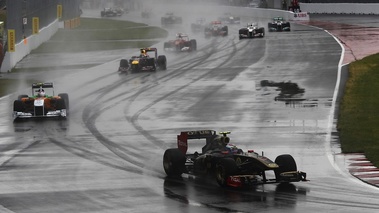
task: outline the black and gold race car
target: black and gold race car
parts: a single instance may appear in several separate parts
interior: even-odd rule
[[[231,132],[221,132],[218,134],[213,130],[199,130],[197,131],[185,131],[177,136],[177,142],[178,148],[171,148],[166,150],[163,157],[163,166],[166,173],[169,177],[177,177],[186,174],[197,176],[208,176],[215,179],[220,186],[243,187],[261,184],[276,183],[284,183],[306,181],[306,173],[297,170],[297,166],[295,160],[291,155],[287,154],[280,155],[273,161],[266,157],[257,153],[252,150],[244,151],[229,143],[229,138],[227,135]],[[187,141],[194,139],[205,139],[205,144],[200,152],[187,153],[189,143]],[[269,179],[265,176],[267,171],[272,171],[275,175],[275,179]]]
[[[165,55],[158,55],[158,51],[157,48],[150,47],[152,48],[141,48],[140,51],[140,55],[138,56],[132,56],[129,60],[127,59],[121,59],[120,62],[118,71],[121,72],[125,72],[129,71],[133,73],[133,72],[148,71],[156,71],[157,69],[166,70],[167,68],[167,60]],[[153,56],[148,55],[151,51],[153,54]]]
[[[32,96],[24,95],[19,95],[17,100],[14,101],[13,110],[13,115],[14,119],[30,118],[43,117],[53,117],[66,118],[68,114],[69,104],[69,99],[67,93],[61,93],[56,96],[54,93],[54,88],[53,83],[49,82],[45,83],[32,83]]]

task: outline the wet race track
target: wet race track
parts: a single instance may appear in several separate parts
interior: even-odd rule
[[[125,75],[117,72],[120,59],[137,54],[137,50],[101,52],[88,57],[88,53],[78,53],[66,57],[31,55],[18,66],[41,66],[46,60],[57,65],[66,63],[81,64],[85,58],[97,61],[100,65],[84,69],[64,69],[43,78],[54,81],[56,93],[67,92],[70,99],[70,112],[68,121],[50,120],[36,120],[12,123],[11,114],[13,101],[18,93],[1,99],[1,129],[0,147],[2,151],[0,173],[0,212],[333,212],[375,212],[379,210],[377,188],[365,184],[354,178],[347,172],[334,135],[334,102],[341,58],[341,47],[337,41],[323,30],[308,26],[293,24],[291,32],[269,33],[263,38],[239,40],[237,33],[239,25],[230,27],[230,36],[206,39],[200,34],[190,34],[198,42],[198,51],[191,53],[165,53],[168,60],[168,69],[163,71],[137,73]],[[239,190],[219,187],[215,180],[206,180],[183,176],[182,180],[167,180],[162,164],[164,149],[176,147],[176,135],[183,131],[200,129],[229,130],[232,143],[245,150],[252,149],[272,159],[281,154],[291,154],[296,160],[298,169],[307,173],[309,181],[285,185],[266,185],[244,190]],[[177,32],[187,30],[183,26],[178,29],[169,29],[171,38]],[[199,150],[204,144],[190,144],[190,149]],[[154,46],[161,50],[163,46],[163,41]]]

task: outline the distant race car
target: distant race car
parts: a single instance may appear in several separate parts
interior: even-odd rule
[[[121,72],[125,72],[129,71],[133,73],[133,72],[148,71],[156,71],[157,69],[166,70],[167,68],[167,60],[165,55],[158,55],[157,48],[141,48],[140,51],[140,55],[138,56],[132,56],[129,60],[127,59],[121,59],[118,71]],[[147,54],[152,51],[154,55],[152,57]]]
[[[120,8],[104,8],[101,12],[101,17],[112,17],[121,16],[125,13],[124,9]]]
[[[196,22],[191,24],[191,31],[194,33],[203,32],[206,26],[207,26],[206,21],[204,18],[200,18],[196,20]]]
[[[272,22],[268,23],[268,28],[269,32],[274,32],[287,31],[291,31],[291,29],[290,22],[286,22],[282,17],[276,17],[274,18],[273,18]]]
[[[141,17],[144,18],[150,18],[151,12],[152,14],[152,9],[144,9],[141,13]]]
[[[306,172],[297,171],[297,166],[295,160],[291,155],[287,154],[280,155],[273,161],[266,157],[257,153],[252,150],[244,151],[229,143],[229,138],[227,135],[231,132],[221,132],[218,134],[213,130],[200,130],[196,131],[185,131],[177,136],[177,144],[178,148],[172,148],[165,150],[163,158],[163,167],[168,177],[180,177],[183,173],[189,175],[214,178],[220,186],[241,187],[253,186],[258,184],[283,183],[306,181]],[[200,152],[187,153],[189,144],[188,140],[194,139],[205,139],[205,144]],[[275,178],[270,180],[266,176],[266,171],[273,171]],[[195,140],[193,143],[197,143]]]
[[[185,52],[196,51],[197,49],[197,43],[195,39],[189,39],[188,35],[181,33],[177,33],[176,35],[176,39],[165,42],[164,43],[164,50],[167,51]]]
[[[218,36],[227,36],[228,34],[228,26],[224,25],[219,21],[212,21],[204,30],[205,37]]]
[[[14,119],[26,118],[47,117],[55,117],[66,118],[68,114],[69,106],[69,99],[67,93],[61,93],[56,96],[54,94],[54,90],[53,83],[32,83],[32,96],[24,95],[19,95],[17,100],[14,101],[13,110],[13,115]]]
[[[182,17],[175,16],[174,13],[166,13],[165,16],[161,17],[161,22],[162,26],[164,26],[176,24],[182,24]]]
[[[239,39],[247,38],[264,37],[265,33],[265,31],[264,27],[259,27],[257,23],[248,23],[246,27],[239,29]]]
[[[240,17],[232,15],[231,13],[225,13],[224,15],[218,18],[218,20],[225,24],[240,24]]]

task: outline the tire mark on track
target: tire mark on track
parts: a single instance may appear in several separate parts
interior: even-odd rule
[[[164,141],[161,140],[153,136],[138,123],[139,116],[144,112],[156,104],[160,102],[170,96],[182,90],[192,84],[200,80],[218,70],[218,68],[224,65],[230,61],[225,60],[225,61],[209,71],[199,76],[188,83],[180,87],[174,91],[168,93],[153,101],[152,102],[141,109],[132,116],[131,122],[134,127],[147,139],[152,143],[162,149],[166,148]],[[191,65],[186,68],[187,69],[182,70],[176,75],[166,79],[165,81],[171,80],[172,79],[181,74],[182,74],[195,67],[201,65],[201,63],[199,64]],[[232,47],[233,49],[232,54],[236,52],[237,52],[236,44],[235,44],[233,40],[229,40],[232,44],[231,46],[227,45],[223,48],[228,48]],[[210,57],[210,55],[201,62],[205,64],[206,60]],[[219,57],[220,58],[230,55],[230,53]],[[146,91],[141,91],[138,95],[142,94],[142,92],[146,92],[148,89],[144,90]],[[217,51],[222,51],[223,49],[219,50]]]
[[[110,97],[106,100],[110,100],[116,97],[125,96],[127,97],[120,99],[117,103],[101,108],[96,105],[100,98],[105,97],[109,93],[118,88],[120,83],[126,83],[142,76],[134,76],[128,80],[122,79],[113,84],[95,91],[95,93],[99,93],[96,98],[85,107],[82,115],[82,119],[85,125],[94,137],[104,146],[110,151],[123,160],[136,166],[142,169],[129,166],[125,167],[116,165],[111,162],[111,159],[107,160],[107,157],[97,153],[89,151],[83,148],[66,145],[64,141],[52,138],[49,140],[62,148],[78,156],[115,168],[140,174],[145,165],[140,161],[135,160],[131,157],[141,158],[142,154],[134,153],[127,149],[110,140],[99,131],[96,126],[96,119],[105,111],[109,110],[116,105],[127,100],[131,103],[141,94],[155,88],[158,85],[148,85],[141,88],[128,91],[121,94]],[[170,96],[183,89],[189,85],[201,79],[215,71],[216,69],[229,61],[225,60],[225,62],[196,78],[188,84],[182,86],[179,90],[171,92],[157,99],[137,112],[129,119],[126,115],[126,120],[130,121],[137,131],[159,148],[164,149],[165,145],[163,141],[153,136],[147,131],[142,128],[138,123],[138,119],[141,114],[152,106]],[[191,64],[188,63],[178,68],[171,72],[161,76],[158,80],[168,81],[176,77],[181,75],[195,67],[207,63],[207,61],[212,55],[211,53],[218,52],[231,47],[228,43],[221,49],[217,49],[213,42],[212,45],[212,49],[205,56],[201,55],[191,59]],[[237,51],[236,50],[234,42],[232,42],[233,52]],[[217,57],[222,58],[227,56],[231,53]],[[94,82],[101,80],[101,78],[97,78]],[[128,105],[123,112],[127,112]],[[77,143],[69,139],[67,139],[73,143]],[[80,147],[83,145],[78,143]]]

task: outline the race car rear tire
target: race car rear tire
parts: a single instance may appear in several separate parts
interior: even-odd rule
[[[191,39],[190,42],[191,46],[191,50],[194,51],[198,50],[197,49],[197,41],[195,39]]]
[[[174,149],[167,149],[164,154],[163,159],[163,166],[167,176],[179,176],[183,173],[185,169],[185,165],[186,159],[184,154],[178,149],[176,148],[172,148]]]
[[[20,100],[15,100],[13,106],[13,111],[18,112],[24,112],[25,108],[24,110],[24,105],[22,101]]]
[[[225,26],[224,28],[225,32],[224,36],[227,36],[228,34],[228,26]]]
[[[217,164],[215,169],[215,173],[216,179],[218,184],[223,187],[227,186],[227,180],[229,177],[230,176],[234,175],[237,173],[238,169],[237,165],[234,159],[230,158],[222,158]]]
[[[260,30],[261,35],[260,33],[260,37],[262,37],[262,39],[265,35],[265,30],[266,29],[262,28]]]
[[[157,63],[159,68],[162,70],[166,70],[167,68],[167,59],[165,55],[159,55],[157,59]]]
[[[57,95],[62,98],[64,101],[65,108],[67,113],[68,113],[69,107],[69,98],[67,93],[61,93]]]
[[[286,172],[297,171],[297,167],[296,163],[294,159],[291,155],[287,154],[282,154],[284,155],[280,155],[275,159],[275,163],[280,167],[274,170],[274,171],[276,179],[278,182],[282,181],[280,174]]]
[[[28,96],[29,95],[21,94],[23,95],[19,95],[17,100],[22,100],[22,98],[27,98]]]

